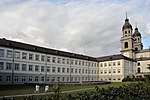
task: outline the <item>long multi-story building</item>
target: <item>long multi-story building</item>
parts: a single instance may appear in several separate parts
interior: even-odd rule
[[[136,26],[134,34],[132,34],[132,26],[129,22],[129,18],[125,18],[125,23],[122,28],[123,35],[121,38],[121,54],[112,55],[108,56],[100,57],[97,58],[84,55],[56,50],[37,46],[23,43],[14,41],[8,40],[4,38],[0,39],[0,83],[1,85],[8,84],[12,84],[35,83],[45,83],[47,84],[57,82],[58,80],[62,82],[67,82],[98,81],[102,81],[121,82],[123,78],[127,77],[128,76],[136,76],[140,75],[149,74],[150,70],[150,50],[143,50],[143,46],[141,42],[141,35],[139,32],[137,27]]]

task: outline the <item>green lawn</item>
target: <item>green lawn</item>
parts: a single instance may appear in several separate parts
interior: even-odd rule
[[[20,85],[16,85],[14,86],[0,86],[0,96],[16,95],[23,94],[33,94],[35,90],[35,86],[30,86]],[[92,91],[94,89],[96,85],[95,85],[91,86],[61,86],[61,91],[66,91],[73,90],[82,89],[91,88]],[[103,86],[103,88],[107,88],[108,86],[112,86],[117,87],[122,85],[126,85],[134,82],[119,82],[121,83],[117,83],[105,84],[97,85],[98,86],[102,88]],[[40,86],[40,93],[43,93],[44,91],[44,86]],[[49,88],[52,89],[52,87]],[[85,91],[84,89],[83,91]],[[88,90],[89,92],[89,89]]]

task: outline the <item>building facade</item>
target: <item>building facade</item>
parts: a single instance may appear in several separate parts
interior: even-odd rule
[[[100,57],[96,58],[84,55],[67,52],[51,49],[23,43],[18,42],[9,40],[4,39],[6,38],[0,39],[0,85],[14,84],[35,83],[44,83],[48,84],[50,83],[54,83],[58,81],[65,82],[77,82],[98,81],[102,81],[121,82],[123,78],[127,77],[128,76],[137,76],[142,75],[149,74],[150,70],[150,51],[149,49],[143,50],[143,46],[141,42],[141,35],[136,26],[134,33],[133,32],[132,26],[129,22],[129,20],[126,16],[125,23],[122,28],[121,47],[121,54],[112,55],[108,56]]]

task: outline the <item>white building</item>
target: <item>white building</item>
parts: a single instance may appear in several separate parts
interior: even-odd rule
[[[123,34],[121,38],[121,54],[113,55],[102,57],[96,58],[78,54],[61,51],[52,49],[45,48],[33,45],[22,43],[4,39],[0,39],[0,84],[12,84],[35,83],[51,83],[59,81],[64,82],[98,81],[104,81],[121,82],[124,77],[129,76],[133,76],[140,75],[149,74],[150,70],[150,50],[143,50],[143,46],[141,42],[141,35],[139,32],[137,27],[136,26],[134,34],[132,34],[132,26],[129,22],[129,18],[126,18],[122,30]]]

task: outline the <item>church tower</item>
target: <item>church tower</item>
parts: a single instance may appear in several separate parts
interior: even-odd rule
[[[132,26],[129,22],[129,19],[127,18],[127,14],[126,12],[126,17],[125,22],[122,28],[122,32],[123,34],[121,38],[121,54],[127,57],[131,58],[135,58],[134,45],[134,39],[132,35],[132,29],[133,31]]]
[[[141,41],[141,35],[139,31],[138,32],[137,24],[135,30],[135,31],[133,35],[134,41],[134,48],[135,52],[137,52],[143,49],[143,45]]]

